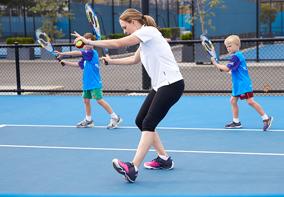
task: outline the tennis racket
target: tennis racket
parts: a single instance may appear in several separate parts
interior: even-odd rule
[[[211,57],[215,58],[215,59],[218,63],[218,60],[215,50],[214,46],[211,41],[211,40],[208,39],[205,35],[201,35],[200,38],[201,39],[201,43],[204,48]]]
[[[208,38],[204,35],[200,35],[201,43],[203,47],[211,57],[213,57],[216,61],[217,63],[218,61],[218,60],[216,52],[214,46],[209,38]],[[219,70],[222,72],[222,71],[220,68]]]
[[[95,34],[97,40],[101,40],[101,34],[99,21],[97,16],[90,5],[91,4],[86,3],[85,6],[86,15],[89,22],[93,29],[93,33]],[[103,55],[104,57],[107,53],[108,55],[108,49],[104,48],[103,49]]]
[[[66,65],[62,62],[60,61],[62,60],[57,57],[58,55],[55,53],[54,48],[51,42],[51,40],[46,33],[42,32],[39,28],[37,31],[36,29],[36,35],[37,41],[40,45],[41,47],[45,49],[58,60],[61,64],[62,66]]]

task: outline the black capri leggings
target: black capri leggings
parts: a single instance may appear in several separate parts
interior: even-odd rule
[[[155,131],[155,129],[159,123],[166,115],[169,110],[180,98],[181,97],[184,90],[184,80],[181,80],[166,86],[160,87],[157,91],[151,90],[149,94],[148,94],[137,115],[135,123],[141,131]]]

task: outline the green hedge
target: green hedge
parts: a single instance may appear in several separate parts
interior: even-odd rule
[[[180,28],[178,27],[173,27],[171,28],[161,28],[159,29],[163,36],[163,37],[168,38],[174,39],[174,40],[180,37]]]
[[[35,42],[33,38],[31,37],[11,37],[6,39],[6,44],[15,44],[13,43],[18,42],[18,44],[34,44]]]
[[[180,36],[180,39],[183,40],[191,40],[192,38],[192,32],[187,32],[189,33],[185,33]]]
[[[107,37],[110,39],[118,39],[126,36],[126,34],[120,33],[114,33],[116,34],[111,34]]]
[[[172,37],[172,33],[170,28],[161,28],[159,29],[160,31],[163,36],[163,37],[167,38],[171,38]]]

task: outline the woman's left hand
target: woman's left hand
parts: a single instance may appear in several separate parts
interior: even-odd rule
[[[73,32],[75,33],[71,33],[71,35],[76,37],[73,43],[75,44],[80,40],[86,44],[87,40],[86,38],[85,38],[75,31]]]

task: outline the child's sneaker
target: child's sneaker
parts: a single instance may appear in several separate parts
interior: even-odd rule
[[[111,118],[109,124],[107,125],[107,129],[110,129],[117,128],[120,123],[122,122],[122,117],[121,119],[118,115],[118,118]]]
[[[267,131],[271,126],[272,125],[273,117],[270,116],[268,119],[264,120],[263,119],[264,126],[263,127],[263,131]]]
[[[78,128],[90,128],[94,127],[94,123],[93,120],[89,121],[85,119],[84,120],[80,122],[75,126]]]
[[[112,162],[114,169],[119,173],[123,175],[128,182],[133,183],[134,183],[136,178],[137,178],[138,172],[139,171],[136,171],[134,166],[133,163],[127,162],[123,162],[117,159],[113,159]]]
[[[145,168],[150,169],[169,169],[167,170],[173,169],[174,165],[174,163],[172,159],[171,158],[170,156],[167,160],[164,160],[158,156],[158,157],[149,162],[145,162],[144,165]]]
[[[228,129],[241,128],[242,128],[241,122],[237,123],[233,122],[230,123],[225,125],[225,128]]]

